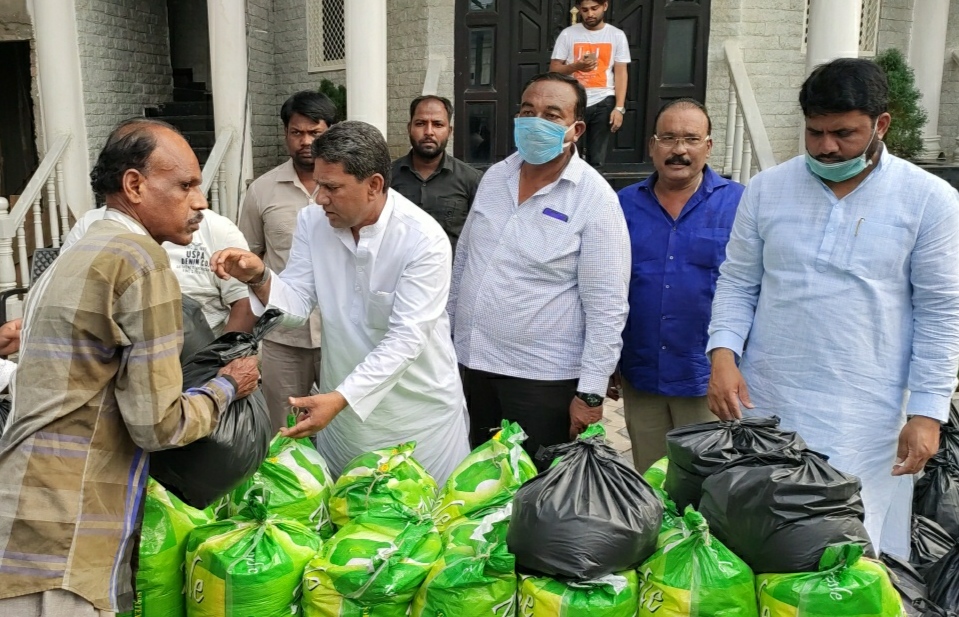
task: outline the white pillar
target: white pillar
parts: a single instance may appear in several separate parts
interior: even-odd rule
[[[817,66],[840,57],[855,58],[859,56],[859,46],[862,0],[811,0],[809,5],[806,68],[807,75]]]
[[[32,0],[27,4],[33,21],[38,69],[38,86],[44,145],[47,150],[61,135],[70,134],[71,138],[62,159],[64,199],[71,212],[78,217],[92,207],[94,202],[89,178],[90,166],[76,20],[75,0]]]
[[[921,158],[934,161],[943,151],[938,132],[938,124],[943,76],[946,57],[946,40],[949,11],[949,0],[922,0],[914,4],[912,32],[909,54],[909,62],[915,73],[916,85],[921,94],[920,105],[926,112],[928,117],[927,122],[923,129],[923,151]]]
[[[219,195],[222,214],[235,221],[245,194],[247,181],[253,177],[252,160],[251,114],[249,106],[247,63],[247,42],[245,2],[211,0],[207,3],[208,13],[215,131],[218,135],[226,129],[232,129],[234,137],[223,162],[220,173],[225,182],[226,192]]]
[[[344,2],[346,37],[346,65],[347,119],[363,121],[375,126],[386,138],[388,119],[387,73],[387,11],[386,0],[351,0]]]

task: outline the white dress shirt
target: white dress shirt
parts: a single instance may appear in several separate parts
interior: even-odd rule
[[[339,391],[350,404],[318,436],[318,449],[337,476],[354,456],[410,440],[417,442],[415,456],[441,484],[469,452],[465,400],[459,377],[446,309],[451,269],[451,251],[448,237],[439,224],[429,215],[390,188],[386,204],[377,222],[361,229],[357,243],[350,229],[334,229],[320,207],[309,206],[299,213],[287,268],[272,277],[269,305],[297,318],[305,318],[318,304],[324,327],[324,350],[321,361],[320,391]],[[250,293],[254,313],[261,314],[266,308]]]
[[[628,312],[628,288],[630,273],[630,241],[624,217],[616,194],[600,174],[574,154],[560,178],[518,205],[519,177],[522,161],[516,153],[490,168],[483,177],[458,245],[449,306],[457,355],[461,364],[477,370],[528,379],[557,381],[578,378],[578,391],[604,395],[622,350],[622,333]]]

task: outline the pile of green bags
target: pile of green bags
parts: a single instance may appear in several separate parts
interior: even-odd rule
[[[346,525],[324,544],[319,554],[309,562],[303,575],[303,596],[302,605],[304,617],[345,617],[349,616],[404,617],[408,614],[410,602],[443,550],[442,541],[431,519],[415,521],[399,517],[360,516]]]
[[[634,617],[637,611],[638,595],[638,579],[635,571],[631,570],[620,573],[609,575],[594,581],[570,583],[565,583],[546,577],[520,575],[519,590],[519,616],[527,617]]]
[[[334,486],[330,499],[330,508],[333,524],[341,528],[360,516],[392,518],[401,517],[416,521],[429,516],[436,499],[438,488],[435,481],[420,463],[413,458],[416,442],[408,442],[389,449],[376,450],[359,456],[348,464]]]
[[[709,534],[708,525],[702,515],[688,507],[684,516],[669,529],[662,533],[661,546],[639,569],[640,586],[639,597],[639,617],[685,617],[691,615],[708,615],[712,617],[758,617],[754,575],[749,566]]]
[[[855,543],[827,546],[821,559],[819,571],[811,573],[757,575],[757,584],[760,611],[763,617],[898,617],[903,613],[899,595],[892,584],[885,566],[880,563],[863,557],[863,548]]]
[[[521,445],[527,437],[518,424],[503,421],[501,430],[496,433],[492,439],[474,449],[452,473],[440,493],[433,511],[434,520],[441,532],[451,524],[471,517],[487,509],[501,507],[511,502],[513,496],[520,486],[537,474],[535,465]]]
[[[188,617],[221,617],[225,616],[283,617],[298,614],[303,569],[320,547],[321,541],[315,533],[298,522],[270,515],[264,498],[251,499],[235,518],[213,523],[194,529],[187,542],[186,561],[187,574],[186,601]]]
[[[325,539],[333,535],[334,530],[329,511],[329,501],[333,486],[329,470],[324,459],[308,441],[299,441],[277,435],[270,445],[268,456],[253,477],[242,484],[227,497],[225,508],[221,507],[217,513],[222,517],[236,515],[254,493],[261,492],[269,497],[269,512],[278,516],[294,520],[309,528]]]
[[[185,578],[183,567],[188,537],[193,528],[212,522],[212,514],[208,511],[201,511],[186,505],[152,478],[148,482],[143,508],[142,530],[139,549],[139,565],[136,577],[136,595],[133,614],[143,617],[184,617],[186,613],[185,599],[183,593]]]

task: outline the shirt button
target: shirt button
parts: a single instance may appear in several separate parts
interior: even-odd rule
[[[355,287],[354,285],[354,290],[358,292],[359,290],[360,292],[360,288],[357,284]]]
[[[673,228],[672,226],[672,231],[676,231],[677,229],[678,228],[674,226]]]
[[[362,267],[359,267],[357,271],[361,273],[365,271],[364,270]]]
[[[674,258],[674,256],[669,256],[669,260],[673,260]]]
[[[668,289],[670,288],[670,285],[666,284],[668,285],[665,285],[665,288]]]
[[[667,318],[664,314],[662,317],[662,320],[666,320]]]
[[[661,348],[662,350],[666,350],[666,346],[662,346]]]
[[[830,233],[831,233],[835,230],[834,229],[833,227],[829,227],[827,231]]]

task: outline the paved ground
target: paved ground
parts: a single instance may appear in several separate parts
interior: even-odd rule
[[[621,398],[618,402],[607,399],[604,406],[604,416],[603,420],[606,430],[608,439],[616,450],[620,452],[627,463],[632,467],[631,443],[625,425],[625,421],[623,413],[623,403]]]

